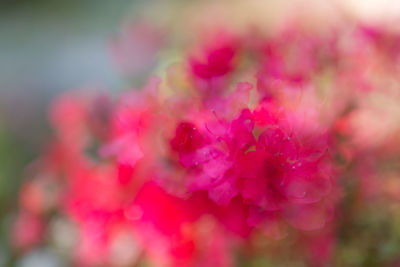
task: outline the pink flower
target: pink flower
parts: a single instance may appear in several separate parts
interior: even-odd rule
[[[201,79],[209,80],[215,78],[225,75],[234,69],[234,57],[236,53],[237,49],[237,45],[232,38],[224,35],[220,35],[216,37],[213,43],[208,43],[203,49],[202,54],[196,57],[192,56],[189,60],[192,73],[197,77]]]
[[[170,143],[172,147],[172,150],[179,151],[179,161],[187,172],[186,179],[190,191],[203,190],[208,190],[210,198],[222,205],[227,205],[232,198],[237,195],[236,180],[236,176],[233,167],[235,159],[240,153],[240,151],[244,151],[254,144],[254,138],[251,132],[253,128],[253,124],[250,118],[250,110],[243,110],[238,117],[231,122],[219,121],[212,120],[204,122],[204,125],[200,128],[190,123],[180,123],[177,128],[175,136]]]
[[[325,203],[324,198],[330,193],[331,183],[331,171],[326,156],[328,147],[323,135],[305,138],[299,133],[289,131],[287,122],[279,124],[279,120],[286,121],[282,118],[275,118],[269,109],[263,109],[256,112],[256,121],[261,122],[260,126],[265,129],[259,136],[254,150],[243,153],[237,159],[239,190],[244,201],[253,207],[257,212],[259,219],[251,218],[252,223],[266,221],[262,219],[263,213],[277,221],[273,226],[275,236],[281,236],[281,226],[277,222],[282,219],[297,228],[309,230],[322,227],[330,216],[330,203]],[[260,112],[265,113],[266,117],[262,116]]]
[[[215,226],[208,230],[202,227],[201,216],[205,210],[209,209],[209,202],[202,196],[197,195],[187,199],[182,199],[169,194],[153,182],[148,182],[141,187],[134,200],[127,210],[135,210],[135,214],[139,214],[133,220],[136,229],[140,232],[141,240],[146,252],[150,257],[150,261],[167,266],[207,266],[213,262],[219,266],[231,266],[231,262],[227,256],[228,245],[220,234],[222,230],[217,231]],[[207,232],[207,239],[202,231],[202,230]],[[208,224],[214,222],[206,220]],[[195,210],[192,205],[196,205]],[[213,234],[209,233],[210,230]]]
[[[227,84],[229,74],[235,70],[236,66],[236,61],[240,46],[238,39],[230,34],[222,32],[219,32],[215,34],[201,46],[190,55],[188,61],[188,71],[189,75],[193,80],[194,85],[199,92],[206,96],[211,96],[219,94]]]
[[[21,212],[18,216],[13,226],[13,230],[12,241],[15,246],[20,249],[27,249],[39,244],[43,238],[44,226],[44,222],[38,215],[32,214],[28,212]]]
[[[176,129],[175,137],[170,141],[171,148],[180,154],[190,153],[202,147],[205,142],[204,138],[199,132],[195,125],[189,122],[180,122]]]

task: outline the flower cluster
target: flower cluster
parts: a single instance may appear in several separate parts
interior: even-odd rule
[[[273,239],[292,238],[294,244],[299,244],[307,261],[314,265],[324,265],[331,257],[335,241],[334,232],[338,224],[333,219],[344,190],[340,185],[338,176],[349,166],[367,186],[374,169],[372,157],[384,142],[376,144],[356,127],[369,111],[368,94],[380,93],[381,83],[373,77],[390,68],[390,59],[398,57],[397,37],[383,31],[362,27],[346,33],[344,29],[321,34],[290,26],[284,31],[269,35],[220,32],[185,51],[182,61],[171,66],[159,77],[152,77],[142,89],[124,92],[116,99],[93,92],[71,92],[60,96],[51,107],[50,118],[54,131],[54,137],[43,154],[30,168],[30,177],[22,187],[20,201],[21,210],[14,225],[14,243],[22,251],[43,242],[49,242],[64,251],[74,263],[80,266],[129,266],[143,261],[155,266],[234,266],[234,252],[252,250],[260,236]],[[159,49],[161,40],[156,30],[141,24],[113,43],[113,50],[124,71],[142,71],[135,60],[147,58],[152,62],[143,62],[144,69],[154,63],[151,51]],[[144,54],[130,46],[130,39],[144,33]]]

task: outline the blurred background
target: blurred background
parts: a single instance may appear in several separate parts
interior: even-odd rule
[[[122,19],[129,14],[135,14],[143,3],[139,1],[134,2],[127,0],[82,0],[78,1],[40,0],[1,0],[0,5],[0,193],[0,222],[2,231],[0,245],[0,265],[7,266],[5,260],[7,249],[6,239],[12,213],[17,207],[17,191],[22,180],[24,167],[40,153],[40,149],[50,134],[46,112],[50,100],[62,91],[87,85],[101,85],[105,89],[119,87],[119,79],[110,60],[108,48],[109,41],[118,29]],[[21,262],[21,266],[31,266],[32,262]],[[43,263],[36,266],[44,266]]]
[[[0,244],[0,264],[6,264],[7,253],[7,232],[13,212],[17,206],[17,192],[22,180],[24,167],[40,153],[40,149],[49,137],[51,132],[48,125],[46,111],[52,98],[63,91],[84,86],[114,91],[124,87],[125,83],[115,68],[110,57],[109,42],[115,36],[124,20],[142,16],[142,10],[154,10],[159,13],[168,12],[179,15],[180,5],[193,5],[199,2],[191,0],[178,1],[90,0],[69,1],[55,0],[0,0],[0,223],[1,227]],[[383,23],[395,23],[400,10],[400,2],[395,0],[363,0],[309,1],[266,1],[277,8],[269,11],[272,16],[280,16],[272,10],[293,9],[296,4],[304,9],[317,8],[338,8],[346,13],[367,21],[383,21]],[[43,257],[39,253],[17,262],[21,266],[58,266],[54,259]],[[228,4],[227,1],[213,1]],[[36,260],[40,261],[35,265],[31,264]],[[263,1],[247,1],[252,3]]]

